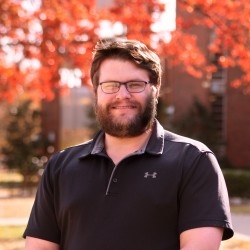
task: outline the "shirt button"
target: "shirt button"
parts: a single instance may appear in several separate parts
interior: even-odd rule
[[[115,183],[119,180],[117,178],[113,178],[113,182]]]

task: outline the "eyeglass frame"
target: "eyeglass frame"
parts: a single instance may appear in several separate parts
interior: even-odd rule
[[[132,80],[130,81],[125,82],[115,81],[105,81],[98,84],[99,85],[101,86],[101,91],[102,89],[103,93],[107,94],[111,94],[118,93],[120,89],[121,85],[125,85],[126,90],[130,93],[140,93],[144,91],[146,87],[147,84],[153,84],[149,81],[137,80]],[[102,83],[103,84],[106,83],[118,83],[119,85],[118,89],[116,90],[118,91],[112,92],[105,92],[102,87]],[[131,91],[128,89],[128,85],[127,84],[132,82],[143,82],[144,84],[144,88],[142,90],[138,91]]]

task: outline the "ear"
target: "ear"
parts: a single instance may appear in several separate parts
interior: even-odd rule
[[[153,91],[155,94],[156,99],[158,99],[160,92],[160,87],[158,86],[153,85],[152,87]]]

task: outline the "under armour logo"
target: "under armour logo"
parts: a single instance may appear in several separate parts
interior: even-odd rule
[[[145,172],[144,177],[145,178],[151,177],[152,178],[156,178],[157,174],[157,172],[149,173],[150,172]]]

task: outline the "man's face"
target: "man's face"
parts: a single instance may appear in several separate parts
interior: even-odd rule
[[[152,126],[156,113],[156,102],[158,95],[158,89],[154,86],[150,84],[146,84],[145,90],[139,93],[129,93],[124,85],[122,85],[117,93],[107,94],[102,91],[101,86],[98,86],[96,96],[96,113],[98,122],[105,133],[118,137],[133,137],[141,134]],[[140,81],[149,81],[149,75],[147,71],[138,67],[131,62],[118,59],[105,59],[100,66],[100,72],[99,83],[109,81],[113,81],[126,82],[135,80]]]

